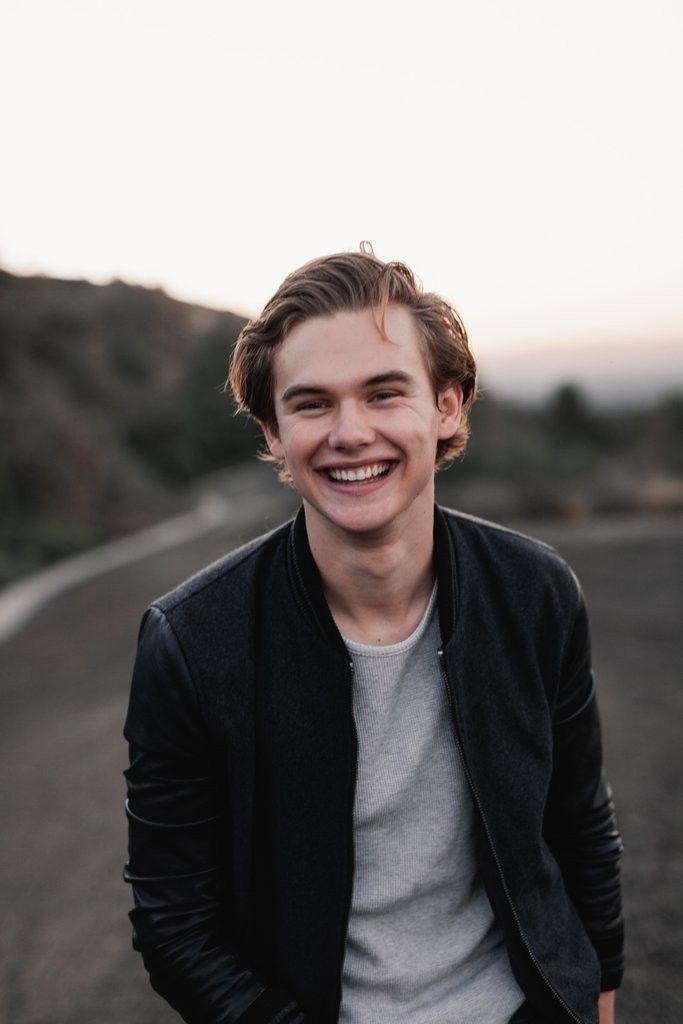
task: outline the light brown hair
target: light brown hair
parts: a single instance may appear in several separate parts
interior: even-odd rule
[[[401,304],[412,311],[424,345],[425,361],[435,396],[450,386],[460,385],[463,392],[462,417],[456,433],[450,438],[438,441],[436,456],[437,470],[464,451],[469,434],[468,413],[477,395],[476,368],[463,323],[453,306],[437,294],[423,291],[421,284],[409,267],[401,262],[382,262],[365,242],[360,252],[340,253],[314,259],[288,275],[259,315],[244,326],[234,348],[225,389],[231,388],[238,408],[272,429],[277,429],[273,392],[274,358],[278,348],[295,325],[312,318],[347,311],[372,310],[380,334],[385,338],[384,319],[388,303]],[[264,459],[277,462],[272,456],[265,454]]]

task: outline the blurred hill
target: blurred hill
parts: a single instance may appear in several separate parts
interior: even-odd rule
[[[235,315],[177,301],[163,292],[115,281],[104,286],[82,281],[16,276],[0,270],[0,505],[1,511],[0,584],[81,549],[148,524],[192,504],[192,481],[254,455],[258,442],[257,431],[242,418],[236,419],[222,389],[231,348],[244,321]],[[537,515],[571,517],[604,512],[677,510],[683,508],[683,395],[679,392],[658,399],[648,407],[597,409],[571,382],[557,389],[544,403],[526,406],[498,399],[486,390],[474,410],[472,440],[464,458],[438,478],[439,500],[493,518]]]
[[[79,281],[17,276],[0,271],[0,504],[2,519],[0,583],[62,556],[149,523],[184,506],[188,501],[186,485],[192,478],[254,451],[255,430],[233,417],[230,403],[221,392],[230,350],[244,321],[236,316],[176,301],[160,291],[114,282],[102,287]]]

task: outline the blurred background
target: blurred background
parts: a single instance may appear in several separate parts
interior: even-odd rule
[[[121,866],[125,858],[121,730],[139,619],[149,600],[242,541],[278,523],[296,508],[296,496],[253,458],[260,440],[222,392],[231,348],[245,319],[258,311],[288,271],[315,255],[354,248],[368,238],[382,259],[402,259],[461,312],[480,367],[482,389],[466,454],[437,479],[440,501],[546,538],[567,558],[581,577],[591,612],[608,766],[624,836],[629,969],[618,1003],[622,1023],[683,1020],[681,874],[680,755],[683,504],[683,163],[681,42],[683,10],[678,2],[580,0],[569,7],[528,0],[409,4],[352,0],[340,9],[305,2],[252,4],[8,0],[0,14],[1,160],[0,168],[0,761],[6,824],[0,843],[4,925],[0,933],[0,1020],[20,1024],[168,1022],[178,1018],[151,992],[131,947]]]

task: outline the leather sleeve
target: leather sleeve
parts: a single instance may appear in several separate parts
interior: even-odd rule
[[[141,953],[153,987],[190,1024],[298,1024],[304,1018],[286,995],[268,986],[237,956],[230,943],[230,916],[226,898],[224,833],[221,827],[226,797],[217,784],[206,754],[206,738],[190,673],[178,642],[165,615],[153,606],[143,617],[124,733],[130,744],[130,766],[126,772],[128,798],[126,803],[129,825],[129,860],[123,875],[133,888],[135,906],[130,915],[133,926],[133,947]]]
[[[606,992],[619,986],[623,973],[623,947],[624,927],[621,909],[620,876],[621,839],[617,827],[611,790],[604,775],[600,721],[591,666],[588,619],[581,592],[571,639],[564,659],[562,683],[554,716],[553,730],[554,740],[553,773],[546,808],[544,830],[546,840],[560,866],[568,893],[577,910],[600,961],[602,974],[601,989]]]

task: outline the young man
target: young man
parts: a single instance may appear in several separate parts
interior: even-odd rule
[[[362,252],[318,259],[291,274],[237,342],[229,378],[239,406],[261,423],[270,454],[303,499],[297,518],[219,561],[153,604],[143,619],[125,733],[130,745],[129,791],[130,861],[125,873],[135,892],[134,937],[155,987],[188,1022],[250,1024],[542,1024],[612,1024],[613,994],[622,974],[618,833],[604,776],[585,609],[576,578],[552,549],[499,526],[434,506],[434,468],[463,450],[476,389],[474,364],[460,319],[444,299],[422,292],[409,269]]]

